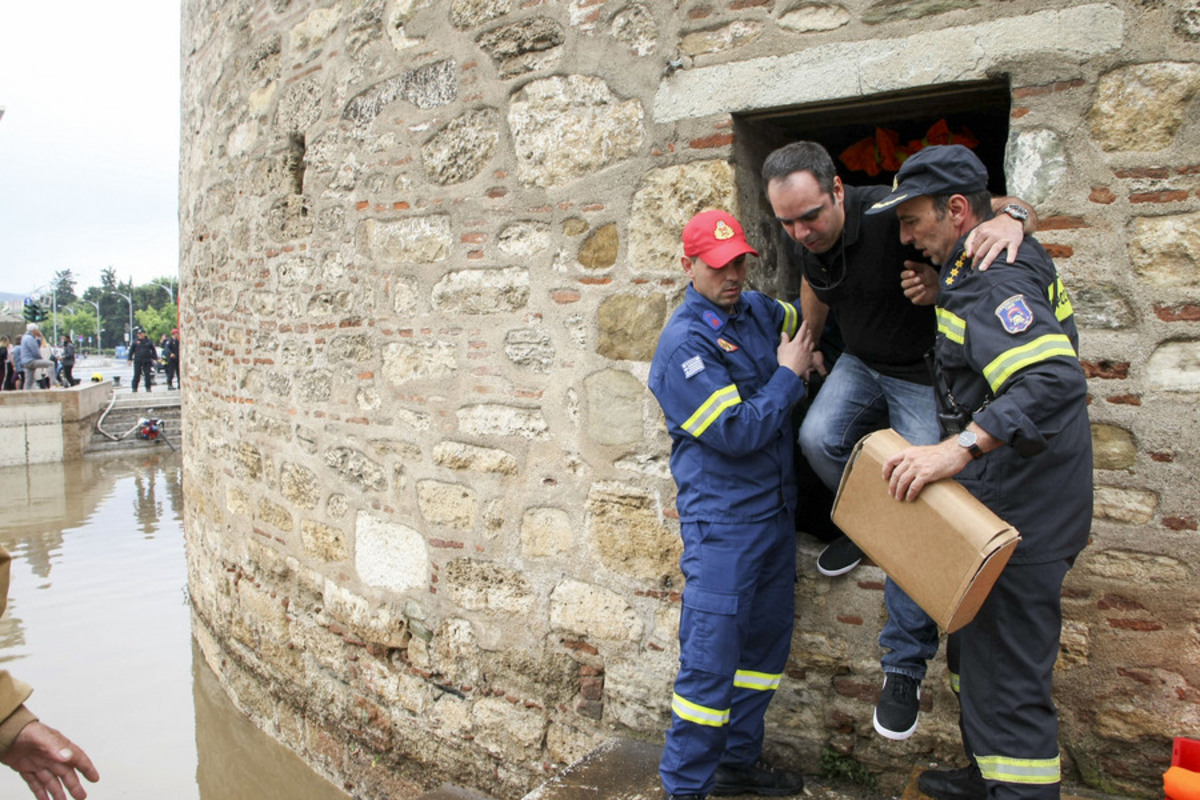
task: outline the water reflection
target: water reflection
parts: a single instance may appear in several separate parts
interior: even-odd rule
[[[86,749],[102,774],[101,783],[88,787],[90,798],[159,798],[213,800],[278,797],[300,800],[345,800],[345,796],[245,719],[231,704],[202,658],[193,651],[186,591],[180,458],[167,450],[0,470],[0,542],[13,556],[9,609],[0,623],[0,663],[36,687],[30,706],[47,724],[59,728]],[[31,797],[19,776],[0,766],[0,798]]]

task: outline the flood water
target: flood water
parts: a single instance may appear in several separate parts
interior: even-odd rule
[[[260,731],[231,704],[192,641],[187,601],[180,458],[166,449],[149,449],[127,455],[107,455],[73,462],[0,469],[0,542],[13,556],[8,610],[0,621],[0,666],[35,687],[28,705],[47,724],[58,729],[86,750],[102,775],[99,784],[85,784],[92,800],[116,798],[188,800],[240,800],[244,798],[288,798],[292,800],[345,800],[348,796],[313,772],[291,752]],[[9,800],[32,796],[18,775],[0,764],[0,797]]]

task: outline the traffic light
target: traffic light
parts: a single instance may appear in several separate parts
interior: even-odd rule
[[[27,298],[24,302],[23,315],[26,322],[31,323],[39,323],[47,320],[47,315],[37,302]]]

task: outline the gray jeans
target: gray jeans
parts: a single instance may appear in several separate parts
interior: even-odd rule
[[[38,369],[43,368],[53,370],[54,362],[50,360],[41,359],[23,363],[23,367],[25,374],[25,380],[24,389],[29,390],[35,388],[35,374]]]

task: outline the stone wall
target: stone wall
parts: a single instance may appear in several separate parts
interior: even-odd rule
[[[616,731],[660,738],[677,657],[679,547],[665,426],[644,384],[657,333],[685,290],[676,237],[692,212],[718,205],[757,219],[755,164],[738,162],[741,115],[1007,77],[1013,90],[1006,176],[1010,190],[1037,205],[1045,242],[1075,296],[1097,448],[1097,502],[1092,544],[1068,579],[1058,689],[1067,775],[1111,791],[1155,794],[1173,734],[1200,733],[1200,548],[1197,544],[1200,275],[1200,3],[1151,0],[1100,2],[661,0],[184,0],[181,237],[190,591],[201,649],[239,704],[265,728],[360,797],[407,797],[449,776],[512,799]],[[837,582],[813,577],[814,543],[801,536],[799,607],[791,664],[769,719],[769,753],[813,773],[824,750],[858,760],[892,789],[913,763],[957,754],[956,707],[937,666],[925,686],[925,720],[912,740],[891,744],[872,734],[870,717],[877,686],[882,573],[868,568]],[[768,261],[753,280],[781,292],[789,276]]]

